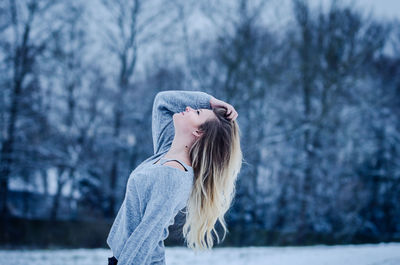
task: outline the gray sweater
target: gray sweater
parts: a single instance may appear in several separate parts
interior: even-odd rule
[[[193,168],[178,159],[164,159],[163,157],[170,147],[174,136],[173,114],[185,110],[186,106],[190,106],[195,109],[204,108],[211,109],[210,102],[211,96],[206,93],[198,91],[183,91],[174,90],[159,92],[155,97],[152,112],[152,134],[154,154],[148,158],[132,171],[128,179],[124,199],[111,228],[107,239],[107,243],[118,261],[118,265],[144,265],[165,264],[165,251],[164,240],[169,236],[168,227],[174,223],[174,217],[185,207],[193,185]],[[172,160],[180,162],[186,171],[163,164]],[[158,164],[153,164],[159,160]]]

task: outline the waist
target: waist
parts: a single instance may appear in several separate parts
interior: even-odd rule
[[[117,265],[118,260],[113,256],[114,257],[109,257],[108,260],[108,265]]]

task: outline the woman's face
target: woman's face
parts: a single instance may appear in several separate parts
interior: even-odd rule
[[[185,134],[191,134],[195,131],[198,130],[199,126],[209,119],[212,118],[216,118],[216,117],[213,111],[209,109],[194,109],[188,106],[187,106],[184,112],[176,113],[173,116],[174,125],[176,131]]]

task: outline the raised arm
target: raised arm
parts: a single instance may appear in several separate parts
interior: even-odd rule
[[[203,108],[211,109],[210,101],[213,96],[201,91],[192,91],[171,90],[167,91],[163,91],[156,94],[153,105],[152,114],[152,136],[153,140],[154,154],[165,151],[170,147],[175,133],[172,116],[176,113],[184,111],[187,106],[197,109]]]

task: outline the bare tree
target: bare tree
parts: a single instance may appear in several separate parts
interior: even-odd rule
[[[72,191],[69,193],[73,195],[77,180],[75,177],[79,172],[85,151],[84,145],[87,137],[87,130],[85,130],[90,124],[86,124],[87,121],[81,122],[80,118],[86,112],[79,107],[85,99],[84,95],[83,78],[89,73],[90,67],[86,66],[84,60],[86,51],[88,47],[86,38],[87,34],[87,29],[84,22],[85,7],[81,4],[65,3],[64,8],[65,12],[59,18],[63,26],[53,35],[52,59],[54,60],[54,69],[58,69],[59,74],[54,75],[60,85],[61,89],[59,93],[61,98],[66,101],[66,111],[60,110],[60,126],[62,128],[62,139],[64,144],[59,146],[59,153],[62,154],[62,158],[57,164],[59,174],[57,174],[57,189],[53,201],[53,205],[50,214],[51,219],[56,219],[62,194],[61,191],[67,182],[71,182]],[[71,202],[73,201],[72,195],[69,196]]]
[[[121,146],[120,141],[121,134],[124,127],[123,122],[126,109],[128,104],[127,100],[128,90],[131,89],[139,52],[140,45],[148,44],[154,41],[161,33],[165,34],[175,19],[173,14],[169,14],[168,2],[164,1],[152,1],[132,0],[118,1],[102,0],[103,5],[106,7],[111,17],[111,22],[105,29],[107,46],[109,50],[115,57],[118,63],[118,67],[116,72],[114,97],[113,108],[113,137],[115,141],[115,146],[112,151],[110,177],[110,186],[111,192],[109,198],[109,207],[106,212],[106,216],[110,217],[114,216],[116,205],[115,190],[119,174]]]
[[[2,139],[1,148],[0,177],[1,175],[0,191],[1,197],[1,209],[2,215],[8,215],[7,202],[8,180],[13,171],[13,163],[16,158],[15,153],[16,129],[17,123],[20,116],[20,105],[27,90],[26,87],[29,82],[29,78],[33,71],[37,58],[43,53],[46,48],[46,44],[51,35],[52,29],[48,27],[47,23],[37,18],[49,13],[51,9],[57,5],[59,1],[28,1],[24,2],[8,1],[7,10],[9,21],[3,24],[1,32],[4,40],[10,40],[2,45],[5,49],[6,58],[4,59],[11,69],[9,78],[10,80],[10,103],[7,112],[7,121],[6,136]]]

